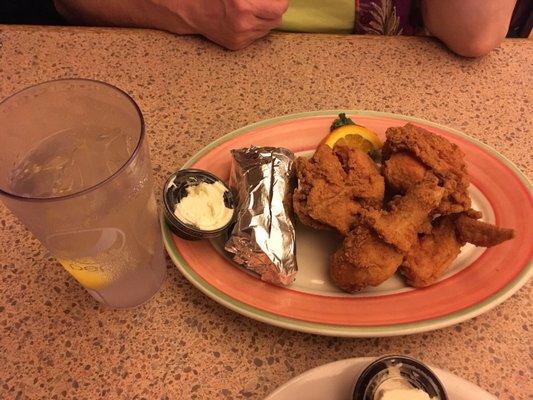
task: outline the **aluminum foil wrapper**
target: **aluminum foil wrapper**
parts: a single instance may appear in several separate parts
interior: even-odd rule
[[[289,149],[272,147],[254,147],[231,150],[233,158],[230,180],[230,186],[238,198],[236,222],[224,249],[233,254],[233,260],[260,275],[262,280],[278,285],[288,285],[293,282],[297,271],[295,229],[292,217],[292,194],[295,182],[294,169],[294,155]]]

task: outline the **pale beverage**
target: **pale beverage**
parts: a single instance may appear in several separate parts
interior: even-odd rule
[[[18,152],[19,157],[10,161],[11,168],[1,185],[4,202],[29,228],[61,263],[65,269],[99,301],[112,307],[130,307],[145,302],[159,289],[165,276],[166,269],[156,204],[152,188],[150,159],[144,136],[142,118],[131,99],[117,89],[98,82],[69,80],[45,83],[41,85],[73,85],[61,96],[77,102],[72,113],[79,117],[51,125],[46,134],[39,134]],[[0,120],[4,117],[2,111],[9,99],[0,105]],[[55,98],[47,100],[48,104],[57,100],[58,94],[52,91]],[[50,118],[52,110],[42,117]],[[0,127],[0,136],[6,133]]]

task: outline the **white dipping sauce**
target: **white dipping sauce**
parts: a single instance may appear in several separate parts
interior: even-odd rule
[[[215,230],[223,227],[231,220],[234,210],[225,206],[224,198],[224,194],[227,190],[223,184],[218,181],[214,183],[201,182],[197,185],[187,187],[187,195],[183,198],[175,205],[174,215],[181,221],[202,230]]]
[[[407,380],[402,377],[400,370],[400,365],[388,367],[386,376],[375,391],[374,400],[431,400],[428,394],[423,390],[413,387]]]

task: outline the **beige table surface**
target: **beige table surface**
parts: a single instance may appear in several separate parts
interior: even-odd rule
[[[528,177],[532,177],[531,139],[533,88],[533,41],[509,40],[482,60],[460,59],[427,38],[375,38],[346,36],[274,34],[241,52],[229,52],[200,39],[142,30],[5,27],[0,28],[0,98],[37,82],[56,78],[85,77],[106,81],[128,91],[143,109],[151,147],[157,196],[166,177],[211,140],[243,125],[274,116],[311,110],[344,108],[386,111],[416,116],[458,128],[492,146],[518,165]],[[293,332],[256,322],[223,308],[192,287],[168,261],[168,277],[160,293],[144,306],[128,311],[111,311],[99,306],[2,205],[0,209],[0,399],[243,399],[260,399],[279,385],[310,368],[344,358],[395,353],[409,354],[472,381],[501,399],[532,399],[532,283],[501,305],[479,317],[456,326],[427,333],[401,337],[366,339],[340,339]]]

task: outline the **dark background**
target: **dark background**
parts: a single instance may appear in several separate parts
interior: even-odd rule
[[[52,0],[0,0],[0,23],[5,24],[29,24],[52,25],[63,25],[67,22],[57,13]]]

